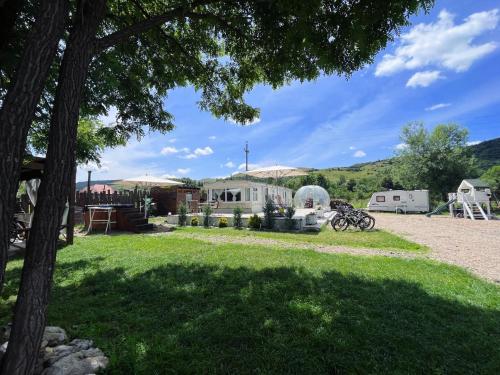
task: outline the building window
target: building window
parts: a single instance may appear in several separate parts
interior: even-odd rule
[[[376,196],[376,202],[385,202],[385,196]]]
[[[251,200],[251,192],[250,188],[245,188],[245,201],[247,201],[247,202]]]
[[[400,196],[393,196],[393,201],[400,201]]]
[[[254,188],[252,189],[253,191],[253,195],[252,200],[254,201],[258,201],[258,188]]]
[[[224,190],[222,189],[213,189],[212,192],[212,200],[214,201],[218,201],[218,200],[222,201],[226,200],[224,199],[225,197]]]
[[[187,202],[191,202],[193,200],[192,193],[190,192],[188,193],[186,193],[186,200]]]
[[[470,189],[461,189],[462,193],[468,194],[469,192],[470,194]]]

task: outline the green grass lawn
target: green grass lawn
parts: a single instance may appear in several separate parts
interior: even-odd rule
[[[459,268],[430,261],[393,258],[322,254],[309,250],[230,244],[215,245],[197,240],[175,236],[120,235],[114,236],[95,235],[76,239],[76,244],[59,251],[48,324],[63,326],[71,337],[90,338],[111,358],[108,374],[210,374],[330,374],[339,373],[498,374],[500,367],[500,287],[475,278]],[[7,283],[0,302],[0,324],[8,322],[20,274],[21,260],[8,263]]]
[[[429,251],[427,247],[404,239],[391,233],[380,230],[366,231],[356,231],[336,232],[328,228],[324,228],[319,232],[286,233],[282,232],[273,232],[249,230],[245,229],[241,230],[236,230],[232,227],[224,228],[214,228],[206,229],[202,227],[187,227],[177,227],[174,235],[182,235],[188,233],[193,233],[205,236],[217,236],[221,235],[242,238],[261,238],[292,242],[295,244],[306,243],[311,244],[335,246],[344,246],[358,248],[363,248],[419,252]]]

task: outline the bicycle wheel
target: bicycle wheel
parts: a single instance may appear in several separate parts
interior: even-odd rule
[[[21,242],[22,241],[26,240],[26,226],[24,222],[20,221],[16,221],[17,235],[17,240],[18,238]]]
[[[334,219],[332,222],[332,226],[335,231],[344,231],[348,228],[349,224],[348,220],[347,219],[343,217],[341,217]]]
[[[10,226],[9,235],[9,240],[10,244],[12,244],[16,241],[17,237],[17,226],[15,222],[12,222]]]

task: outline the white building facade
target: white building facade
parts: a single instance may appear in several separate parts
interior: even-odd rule
[[[255,213],[262,212],[262,209],[267,199],[272,199],[277,206],[289,206],[293,204],[292,195],[292,190],[285,187],[245,180],[222,180],[204,184],[203,188],[207,194],[207,200],[213,203],[214,209],[216,213],[231,213],[236,206],[242,208],[244,213]]]

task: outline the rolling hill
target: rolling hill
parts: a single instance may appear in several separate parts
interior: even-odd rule
[[[322,174],[330,181],[337,181],[343,175],[347,180],[352,179],[357,181],[366,178],[373,177],[378,173],[389,167],[392,163],[392,158],[371,162],[356,164],[349,167],[336,167],[321,169],[312,169],[312,174]],[[481,173],[494,165],[500,165],[500,137],[494,139],[482,142],[476,145],[469,146],[478,163]],[[115,185],[119,180],[93,180],[91,184],[102,184]],[[85,181],[77,182],[77,190],[84,188],[88,182]]]

